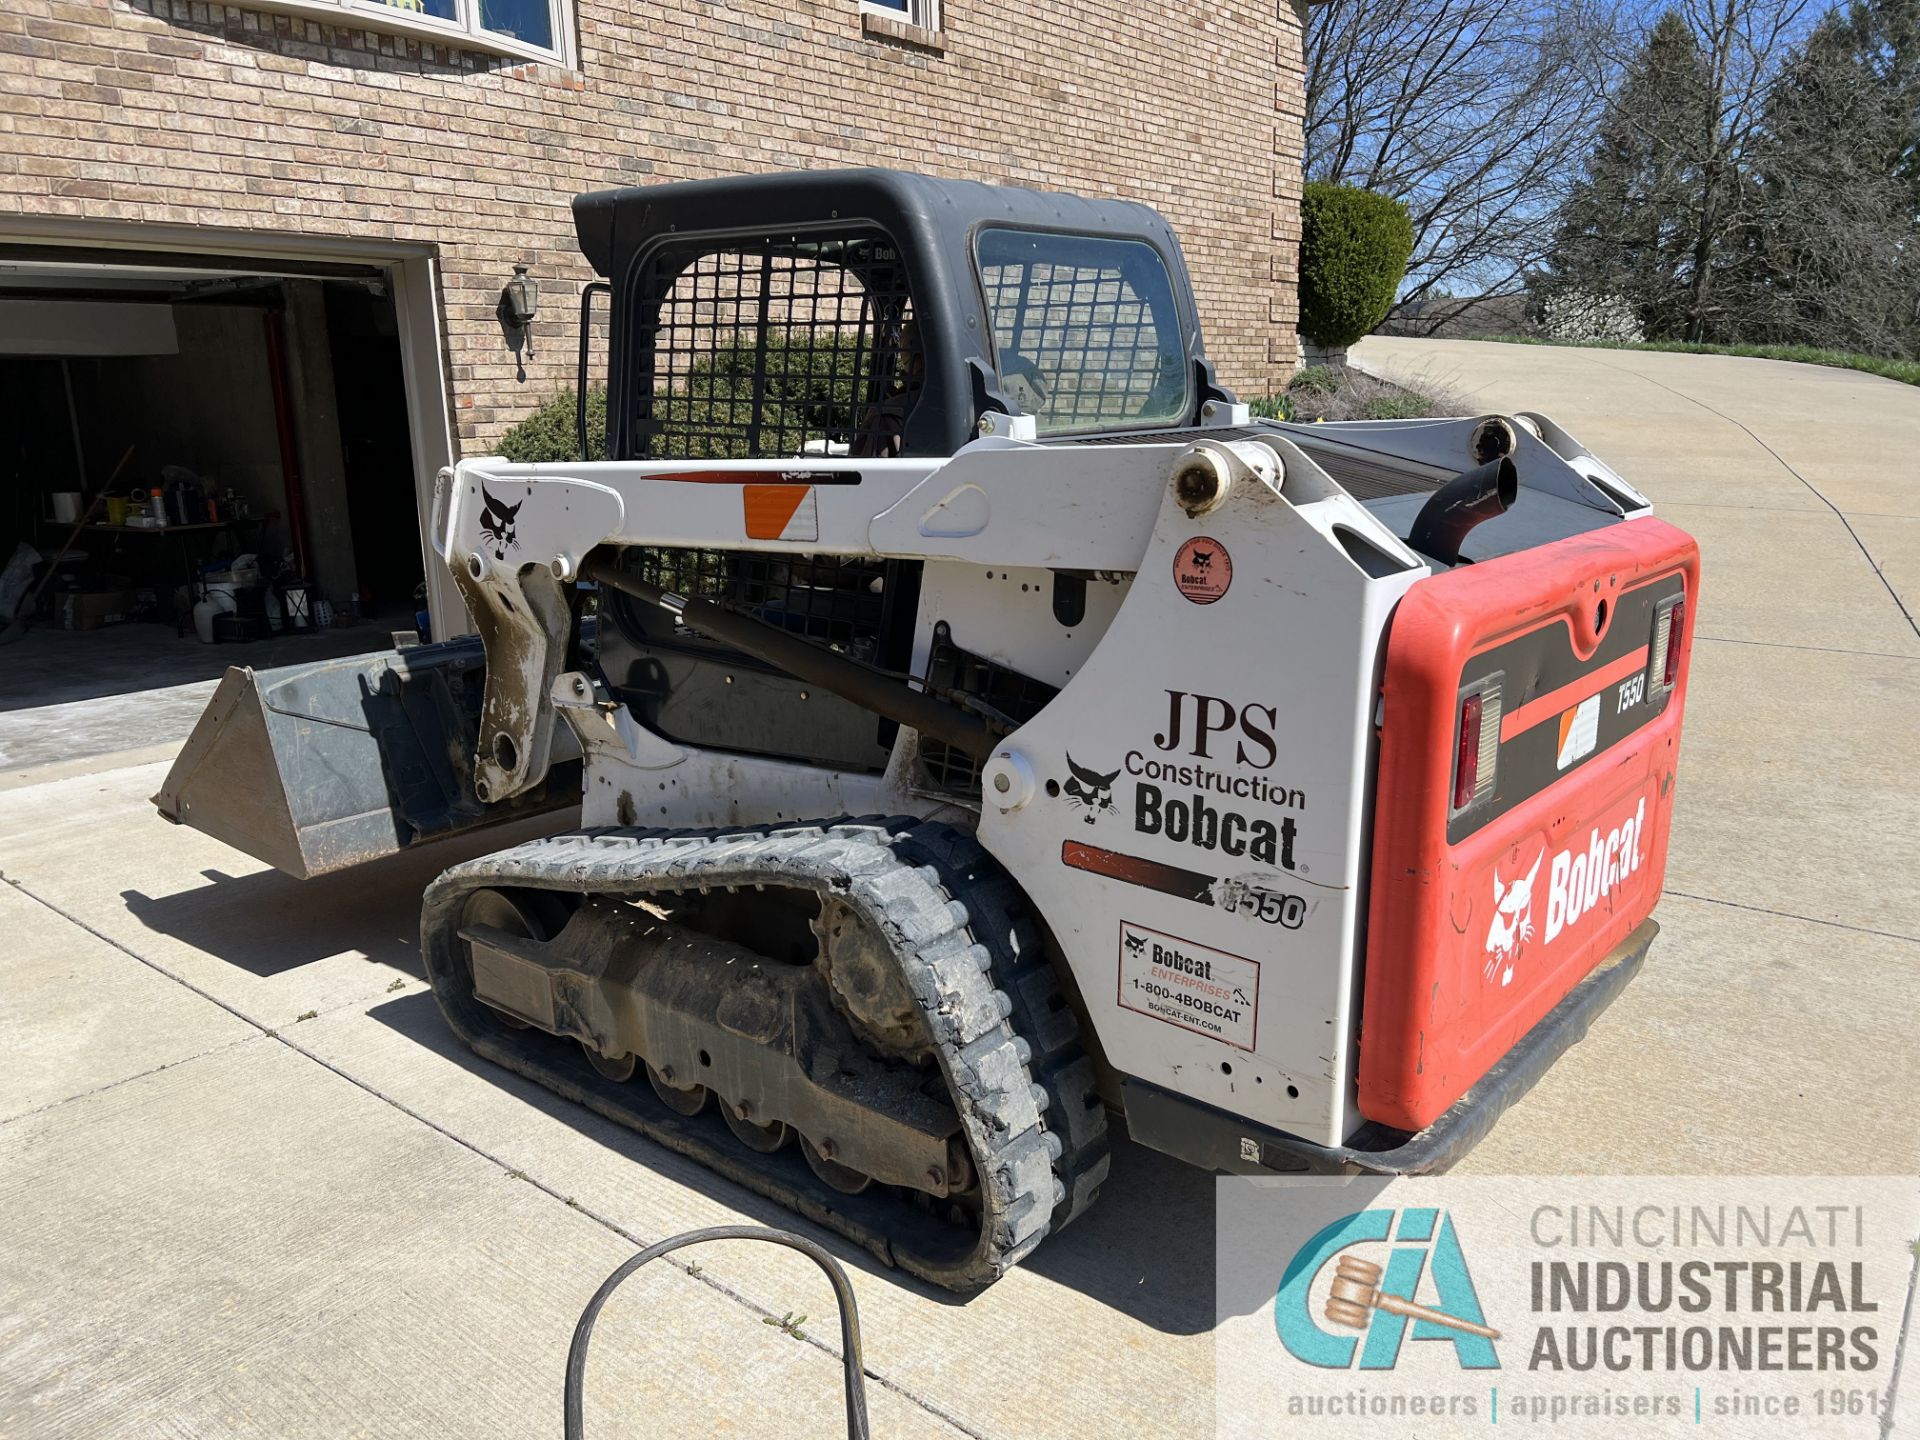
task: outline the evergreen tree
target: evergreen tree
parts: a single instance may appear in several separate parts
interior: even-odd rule
[[[1691,139],[1701,115],[1710,109],[1706,63],[1690,27],[1677,11],[1668,11],[1658,20],[1609,99],[1585,173],[1562,206],[1549,274],[1538,288],[1550,292],[1567,288],[1623,296],[1634,308],[1650,336],[1677,335],[1685,321],[1693,229],[1689,222],[1699,205],[1701,159]]]
[[[1900,5],[1863,0],[1846,13],[1831,12],[1790,56],[1769,92],[1761,128],[1749,154],[1753,196],[1742,242],[1752,262],[1720,296],[1742,339],[1816,344],[1893,356],[1910,355],[1920,334],[1920,230],[1916,230],[1917,197],[1909,167],[1914,158],[1914,97],[1899,74],[1902,60],[1912,63],[1911,28],[1905,54],[1887,37]]]
[[[1886,91],[1899,136],[1894,171],[1906,188],[1908,203],[1916,222],[1920,224],[1920,0],[1868,0],[1854,4],[1847,17],[1858,55]]]

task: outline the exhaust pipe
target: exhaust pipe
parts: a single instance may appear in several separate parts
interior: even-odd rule
[[[1458,562],[1460,546],[1476,526],[1508,510],[1517,496],[1517,471],[1510,457],[1504,456],[1456,476],[1432,495],[1416,517],[1407,542],[1413,549],[1451,566]]]

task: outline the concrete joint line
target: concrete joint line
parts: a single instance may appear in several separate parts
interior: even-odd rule
[[[1679,898],[1783,918],[1792,919],[1801,922],[1920,945],[1920,937],[1899,932],[1892,932],[1807,916],[1791,912],[1724,899],[1666,889],[1661,893]]]
[[[41,1115],[75,1102],[107,1093],[129,1083],[219,1054],[257,1040],[259,1035],[239,1038],[197,1053],[179,1058],[34,1108],[0,1120],[0,1129],[26,1119]]]
[[[1796,469],[1776,450],[1743,422],[1692,396],[1651,376],[1629,368],[1598,361],[1603,367],[1634,376],[1694,405],[1738,428],[1797,480],[1839,520],[1898,610],[1915,634],[1920,638],[1920,622],[1908,608],[1845,513],[1816,486]]]
[[[263,1037],[268,1037],[497,1168],[505,1177],[520,1180],[640,1249],[652,1242],[508,1162],[296,1042],[285,1033],[264,1024],[38,894],[18,880],[0,873],[0,879],[24,896],[111,947],[252,1027],[259,1034],[144,1073],[149,1075]],[[866,1377],[971,1440],[988,1440],[984,1433],[964,1423],[945,1408],[875,1370],[862,1367]],[[685,1275],[760,1319],[778,1319],[770,1309],[706,1273],[692,1274],[683,1263],[668,1262]],[[803,1342],[841,1362],[840,1350],[816,1336],[801,1336]],[[26,1114],[38,1114],[67,1102],[61,1101]],[[127,1080],[99,1088],[106,1091]],[[640,1136],[640,1144],[652,1145]]]
[[[1781,648],[1818,653],[1828,653],[1867,658],[1881,658],[1909,663],[1920,663],[1920,655],[1903,655],[1890,652],[1862,651],[1826,646],[1813,646],[1782,642],[1769,642],[1738,637],[1705,635],[1695,632],[1695,642],[1754,646],[1769,648]]]

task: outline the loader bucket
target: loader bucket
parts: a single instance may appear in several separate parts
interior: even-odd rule
[[[484,806],[473,795],[470,759],[477,734],[485,666],[479,638],[463,639],[259,672],[239,666],[228,670],[153,801],[166,820],[194,827],[297,878],[312,878],[442,839],[578,802],[578,764],[555,765],[543,786],[510,802]]]

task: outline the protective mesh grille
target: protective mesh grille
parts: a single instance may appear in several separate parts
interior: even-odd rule
[[[943,625],[936,630],[936,642],[928,658],[928,685],[939,692],[969,695],[1019,722],[1031,719],[1059,692],[1054,688],[952,644]],[[973,757],[924,735],[920,741],[920,760],[931,784],[951,792],[976,797],[981,794],[980,763]]]
[[[641,289],[634,443],[641,458],[783,458],[809,454],[888,456],[900,453],[905,417],[919,391],[923,369],[903,271],[890,243],[878,238],[815,242],[774,242],[723,249],[690,246],[655,255]]]
[[[1037,393],[1034,413],[1051,429],[1073,429],[1137,415],[1147,406],[1162,373],[1159,333],[1148,306],[1116,269],[1036,264],[1029,267],[1002,266],[983,268],[983,279],[997,324],[995,338],[1006,366],[1009,353],[1030,360],[1033,374],[1016,368],[1012,384],[1024,379]]]
[[[642,579],[684,596],[728,604],[770,625],[862,661],[875,660],[884,617],[886,564],[884,560],[704,550],[634,547],[622,551],[621,565]],[[732,657],[734,651],[676,623],[674,644]]]

